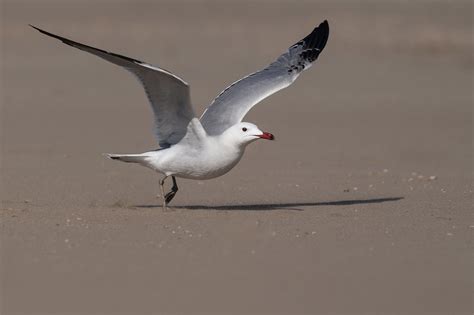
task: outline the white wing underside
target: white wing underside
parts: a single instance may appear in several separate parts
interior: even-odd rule
[[[288,74],[285,65],[280,65],[277,61],[261,71],[251,74],[234,83],[224,90],[211,104],[202,115],[200,119],[203,126],[209,135],[216,135],[220,134],[230,127],[242,121],[244,117],[253,106],[269,96],[288,86],[298,77],[299,73]]]
[[[42,33],[60,40],[64,43],[71,46],[95,55],[124,68],[134,74],[142,84],[152,108],[154,114],[156,130],[156,134],[160,147],[165,148],[177,143],[185,136],[189,122],[195,117],[190,101],[190,90],[187,83],[177,76],[165,70],[131,58],[82,44],[54,34],[47,32],[36,27],[32,26]]]
[[[329,34],[329,27],[326,20],[312,31],[313,32],[291,47],[275,61],[263,70],[256,72],[232,84],[219,94],[203,114],[200,119],[203,126],[208,134],[212,135],[216,135],[220,134],[228,128],[240,122],[251,108],[262,100],[280,90],[292,84],[297,78],[302,71],[311,67],[312,62],[316,60],[319,54],[325,47]]]
[[[206,133],[211,136],[220,134],[230,127],[240,122],[250,109],[257,103],[276,92],[292,84],[303,70],[308,69],[317,58],[325,46],[329,35],[329,27],[327,21],[324,21],[302,40],[292,46],[274,62],[264,69],[249,75],[231,85],[219,94],[205,111],[199,121],[195,116],[191,106],[189,85],[179,77],[165,70],[131,58],[82,44],[40,29],[35,26],[31,26],[44,34],[57,39],[68,45],[90,53],[124,68],[134,74],[142,84],[152,108],[155,118],[156,134],[160,147],[166,148],[181,141],[190,142],[202,140]]]

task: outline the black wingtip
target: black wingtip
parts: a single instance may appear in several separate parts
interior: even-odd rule
[[[318,25],[313,31],[314,32],[320,32],[321,35],[325,37],[328,37],[329,35],[329,24],[327,20],[325,20]]]
[[[40,32],[42,32],[44,31],[39,28],[31,24],[28,24],[30,27]]]
[[[37,30],[41,33],[51,37],[59,40],[68,45],[82,50],[86,50],[87,51],[89,49],[98,51],[102,53],[114,56],[128,61],[131,62],[139,64],[145,64],[144,62],[139,60],[122,55],[110,52],[105,50],[82,44],[58,35],[48,32],[30,24],[28,25]]]
[[[40,32],[44,34],[50,35],[49,34],[49,33],[31,24],[27,24],[34,29],[35,29]]]
[[[62,38],[58,36],[41,29],[31,24],[28,24],[29,26],[38,31],[41,33],[46,35],[60,40],[64,42],[65,43],[66,43],[63,38]]]
[[[27,24],[31,27],[35,29],[41,33],[46,35],[60,40],[64,43],[70,45],[74,42],[67,39],[57,35],[51,33],[41,29],[33,25],[29,24]]]
[[[329,35],[329,24],[327,20],[325,20],[318,26],[321,28],[326,32],[327,32],[327,35]]]
[[[314,29],[310,34],[297,43],[298,44],[303,46],[303,51],[301,57],[305,60],[310,62],[314,62],[318,57],[325,47],[329,37],[329,24],[327,20],[325,20],[316,27]]]
[[[308,45],[309,47],[318,49],[318,54],[323,51],[325,47],[329,37],[329,24],[327,20],[324,20],[318,27],[317,26],[309,36],[308,34],[309,41]],[[313,56],[313,57],[317,58],[317,55]]]

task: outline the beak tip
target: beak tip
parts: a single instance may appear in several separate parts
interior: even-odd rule
[[[263,132],[261,136],[260,137],[260,138],[268,140],[274,140],[275,138],[273,134],[267,132]]]

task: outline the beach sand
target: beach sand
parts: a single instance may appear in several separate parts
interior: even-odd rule
[[[381,5],[370,1],[353,2],[229,1],[218,2],[72,1],[2,1],[1,216],[1,314],[473,314],[472,236],[474,225],[472,214],[472,77],[472,2],[391,1]],[[315,65],[288,88],[264,100],[244,119],[276,135],[277,141],[259,141],[249,146],[241,163],[227,175],[210,181],[178,180],[180,191],[171,204],[173,211],[162,213],[157,195],[159,176],[144,167],[110,161],[102,153],[135,153],[156,148],[151,113],[142,89],[132,76],[121,69],[43,35],[28,27],[29,23],[72,39],[152,63],[174,72],[191,84],[193,103],[198,114],[230,83],[263,67],[326,18],[332,27],[329,42]]]

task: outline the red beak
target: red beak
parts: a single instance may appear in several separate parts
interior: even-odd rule
[[[275,138],[273,134],[267,132],[263,132],[263,134],[259,136],[260,138],[268,140],[274,140],[274,138]]]

